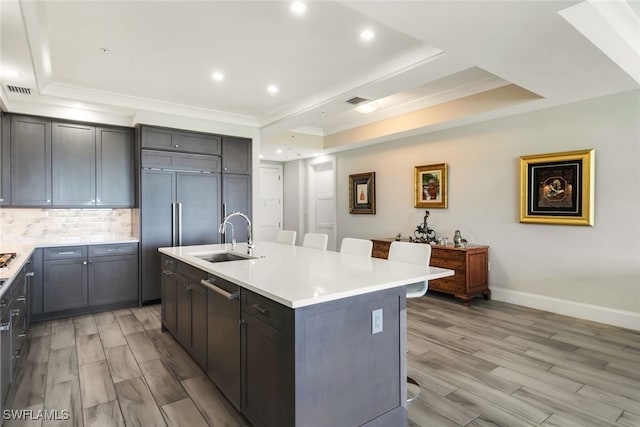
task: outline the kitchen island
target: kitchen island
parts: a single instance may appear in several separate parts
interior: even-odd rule
[[[255,426],[401,426],[407,423],[406,400],[406,315],[405,284],[453,275],[451,270],[420,266],[328,251],[258,241],[250,258],[224,262],[209,262],[217,254],[230,252],[230,244],[167,248],[161,248],[163,281],[163,328],[170,331],[207,373],[235,407]],[[240,255],[247,253],[246,244],[238,244],[234,252]]]

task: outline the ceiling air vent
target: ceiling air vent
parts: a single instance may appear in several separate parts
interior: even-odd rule
[[[348,103],[355,105],[361,104],[361,103],[369,101],[369,100],[364,98],[358,97],[357,96],[345,101]]]
[[[17,86],[10,85],[6,85],[7,88],[9,92],[18,94],[29,95],[31,94],[31,89],[29,88]]]

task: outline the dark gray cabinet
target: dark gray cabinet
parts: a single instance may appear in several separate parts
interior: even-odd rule
[[[56,313],[74,310],[76,314],[85,311],[90,312],[106,308],[132,306],[138,302],[138,243],[124,243],[120,244],[44,248],[43,253],[43,272],[42,287],[44,296],[41,314],[33,313],[37,320],[56,317]],[[32,306],[38,305],[35,298]]]
[[[138,300],[138,257],[137,244],[114,244],[110,245],[89,246],[88,294],[90,306],[96,306],[128,302],[134,305]]]
[[[206,273],[182,263],[178,262],[176,266],[175,279],[176,292],[175,303],[176,321],[175,336],[192,357],[202,368],[206,370],[207,358],[207,295],[204,286],[199,282],[206,278]]]
[[[52,151],[52,202],[53,206],[94,206],[96,202],[96,172],[95,127],[91,126],[53,122]]]
[[[72,247],[46,248],[44,252],[44,312],[54,312],[88,307],[88,273],[87,246],[82,246]]]
[[[162,328],[169,330],[172,334],[176,334],[176,320],[177,298],[177,282],[175,274],[175,269],[176,261],[170,257],[162,256],[161,264],[162,266],[161,272],[162,294]]]
[[[96,132],[96,206],[121,207],[133,207],[135,202],[134,198],[135,194],[134,187],[134,155],[133,130],[126,128],[113,128],[97,127]]]
[[[36,248],[33,253],[32,258],[33,276],[32,276],[29,284],[30,304],[30,318],[43,314],[43,305],[44,301],[43,288],[43,248]]]
[[[11,204],[15,206],[51,206],[52,200],[51,161],[52,157],[51,144],[51,120],[26,116],[12,115],[11,120],[10,139],[11,155],[10,178],[11,192]]]
[[[292,402],[294,402],[294,354],[292,345],[293,337],[293,310],[287,308],[255,293],[242,290],[242,312],[243,326],[241,347],[242,379],[242,412],[255,426],[295,426]]]
[[[4,285],[8,287],[0,299],[0,409],[4,411],[4,403],[9,392],[9,387],[14,381],[18,363],[22,355],[25,338],[28,334],[29,322],[29,284],[33,274],[32,260],[28,259],[11,282]]]
[[[251,174],[251,167],[252,163],[251,154],[251,140],[246,138],[226,137],[226,136],[222,138],[222,152],[223,158],[222,167],[223,167],[222,171],[226,173],[245,174]]]
[[[2,121],[2,144],[0,148],[0,192],[5,205],[32,207],[134,207],[134,151],[133,130],[129,128],[109,127],[97,127],[86,124],[53,121],[44,118],[16,115],[10,115],[10,120],[6,118]]]
[[[10,119],[8,115],[4,114],[0,110],[0,206],[10,204],[11,197],[9,184],[10,180]]]
[[[207,370],[207,374],[237,410],[241,411],[241,366],[240,343],[240,290],[239,286],[216,276],[209,274],[207,280],[211,285],[207,290]]]
[[[157,250],[160,247],[219,243],[217,227],[220,222],[220,177],[219,173],[192,172],[143,168],[141,175],[141,251],[142,287],[141,297],[143,303],[161,298],[160,255]]]
[[[223,197],[223,215],[235,212],[241,212],[252,218],[251,187],[251,175],[225,174],[224,172],[222,177]],[[248,238],[246,221],[239,217],[235,217],[230,220],[234,228],[236,241],[241,242],[246,242]],[[230,242],[230,238],[228,234],[224,234],[225,242]]]
[[[144,126],[141,129],[142,143],[141,147],[158,150],[182,152],[183,153],[196,153],[212,155],[220,155],[221,151],[221,140],[220,136],[210,134],[184,131],[173,129]]]

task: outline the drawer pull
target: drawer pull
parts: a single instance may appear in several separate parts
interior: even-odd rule
[[[6,323],[0,324],[0,332],[7,331],[11,330],[10,329],[10,323],[8,322]]]
[[[268,309],[264,308],[258,304],[254,304],[251,306],[263,315],[268,316],[270,312]]]
[[[27,274],[26,272],[26,277],[34,277],[35,273],[36,272],[28,272]]]
[[[16,301],[21,302],[22,302],[26,301],[26,297],[24,296],[19,296],[21,297],[17,297],[16,300]]]
[[[74,251],[65,251],[63,252],[59,252],[56,254],[61,255],[71,255],[75,253]]]
[[[27,333],[25,332],[23,332],[19,334],[18,337],[21,338],[25,338],[27,335]]]
[[[207,280],[202,279],[200,283],[209,289],[228,299],[229,300],[234,300],[239,298],[239,293],[234,293],[232,294],[221,288],[213,284],[208,280]]]
[[[172,272],[167,270],[163,270],[163,274],[169,276],[175,274]]]

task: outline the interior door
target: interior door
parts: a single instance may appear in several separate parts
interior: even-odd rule
[[[308,170],[309,178],[309,196],[308,200],[309,206],[308,226],[307,228],[308,232],[328,234],[328,240],[327,249],[332,250],[336,250],[336,211],[335,188],[335,161],[331,158],[326,160],[314,162],[310,162]]]
[[[278,230],[282,229],[283,219],[283,183],[282,178],[283,170],[282,165],[261,165],[260,170],[260,204],[257,210],[256,219],[256,240],[267,241],[275,241]]]
[[[182,246],[219,243],[218,227],[221,221],[220,214],[220,175],[212,173],[177,172],[177,181],[178,225],[178,237],[177,246]]]

